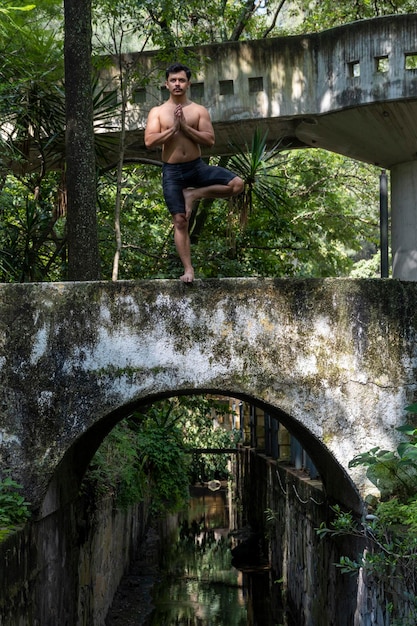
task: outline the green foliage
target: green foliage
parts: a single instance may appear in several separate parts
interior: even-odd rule
[[[255,4],[249,5],[246,0],[235,1],[227,0],[213,0],[202,5],[198,0],[191,0],[185,3],[180,0],[148,0],[141,2],[126,0],[116,3],[109,0],[96,0],[93,4],[93,17],[95,25],[96,38],[103,42],[112,38],[111,31],[117,22],[127,26],[129,33],[126,43],[130,52],[145,49],[158,49],[165,52],[165,58],[168,54],[170,59],[180,60],[180,47],[236,39],[242,36],[256,36]]]
[[[15,481],[9,476],[0,480],[0,531],[1,529],[0,539],[6,535],[17,526],[23,524],[29,519],[30,515],[29,504],[19,492],[22,486]]]
[[[322,30],[345,24],[356,20],[367,19],[384,15],[414,13],[416,8],[414,0],[375,0],[372,2],[368,0],[348,1],[341,3],[336,3],[331,0],[316,0],[312,2],[309,0],[300,0],[296,3],[303,15],[303,21],[298,26],[298,31],[306,32],[310,32]]]
[[[191,225],[192,255],[197,278],[232,276],[345,276],[355,267],[356,257],[362,264],[364,251],[370,257],[377,256],[379,203],[378,198],[379,173],[375,168],[321,151],[297,151],[284,153],[265,148],[261,134],[252,154],[240,154],[235,163],[239,162],[239,170],[247,181],[247,201],[244,207],[216,201],[209,204],[200,203]],[[124,169],[121,223],[123,237],[120,278],[173,278],[179,276],[180,264],[173,243],[172,223],[162,197],[159,168],[150,165]],[[101,238],[104,277],[110,277],[114,247],[113,238],[113,210],[115,199],[114,179],[109,175],[100,179],[99,190]]]
[[[344,512],[339,505],[334,505],[331,509],[334,513],[334,517],[328,528],[323,521],[316,532],[321,537],[328,535],[334,536],[345,535],[362,535],[356,531],[356,523],[351,512]]]
[[[240,433],[234,429],[229,430],[223,427],[224,418],[230,414],[230,409],[228,403],[204,396],[189,396],[176,399],[177,406],[175,410],[179,413],[184,446],[189,449],[198,448],[202,449],[207,448],[234,448],[240,437]],[[229,478],[228,463],[231,455],[205,453],[192,456],[192,461],[189,472],[189,483],[206,482],[214,479],[224,480]]]
[[[155,407],[151,407],[144,415],[134,413],[129,422],[136,427],[137,445],[143,471],[146,475],[151,494],[152,509],[157,515],[167,511],[172,512],[181,509],[188,498],[188,460],[181,441],[182,435],[176,419],[171,415],[171,411]]]
[[[230,447],[236,439],[236,434],[213,427],[213,414],[219,417],[229,411],[224,404],[205,397],[192,396],[161,401],[140,412],[136,412],[118,424],[105,439],[95,454],[83,483],[83,491],[113,496],[118,506],[124,507],[146,499],[150,501],[152,510],[156,515],[179,510],[188,499],[188,486],[197,480],[209,480],[213,478],[228,478],[225,455],[200,455],[195,465],[186,449],[200,447]]]
[[[142,501],[146,493],[145,477],[141,469],[141,464],[134,431],[130,428],[128,422],[123,420],[112,430],[102,443],[91,461],[89,469],[84,479],[82,490],[88,492],[93,491],[101,496],[108,495],[113,496],[117,504],[123,507]]]
[[[251,146],[246,146],[246,151],[235,146],[235,153],[230,160],[230,167],[245,181],[245,187],[242,195],[237,198],[236,202],[240,210],[240,220],[242,224],[246,224],[248,215],[252,212],[255,199],[275,217],[279,211],[279,207],[285,202],[282,187],[282,176],[278,168],[281,150],[279,144],[271,148],[267,148],[267,133],[262,134],[258,127],[254,133]]]
[[[349,462],[349,467],[354,467],[362,465],[367,467],[367,477],[379,488],[382,500],[392,497],[397,497],[402,502],[407,502],[409,498],[414,498],[416,494],[417,470],[417,427],[407,424],[396,429],[408,436],[410,440],[401,442],[397,447],[396,451],[383,450],[378,447],[373,448],[369,451],[356,456]],[[417,412],[417,405],[413,404],[404,409],[413,414]]]
[[[361,465],[367,467],[367,476],[380,489],[382,500],[376,504],[374,513],[361,521],[356,520],[351,513],[342,511],[340,507],[333,507],[334,517],[328,527],[323,522],[317,532],[321,537],[328,536],[348,535],[365,538],[367,548],[357,560],[343,555],[337,565],[343,573],[357,574],[361,568],[376,580],[382,583],[387,597],[392,597],[391,609],[392,624],[414,624],[417,616],[417,427],[407,424],[397,429],[409,437],[409,441],[404,441],[398,445],[396,451],[383,450],[378,447],[356,456],[350,463],[350,467]],[[417,403],[405,408],[410,414],[417,414]]]
[[[9,176],[0,194],[0,281],[5,282],[26,282],[41,281],[47,278],[57,280],[63,278],[65,267],[65,253],[64,220],[59,217],[55,194],[58,176],[54,174],[44,178],[41,188],[36,199],[26,185],[15,178]]]

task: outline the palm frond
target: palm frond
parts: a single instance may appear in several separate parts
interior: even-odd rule
[[[252,212],[255,198],[276,216],[280,205],[285,202],[282,190],[281,177],[277,170],[283,148],[280,141],[268,149],[267,138],[268,132],[262,133],[258,127],[252,138],[251,146],[246,145],[244,149],[237,145],[233,145],[234,154],[230,161],[231,167],[244,181],[245,185],[244,192],[235,201],[240,214],[241,225],[246,225],[249,214]]]

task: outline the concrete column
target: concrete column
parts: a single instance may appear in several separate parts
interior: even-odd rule
[[[393,166],[391,172],[392,251],[393,278],[410,281],[417,281],[417,161],[412,161]]]

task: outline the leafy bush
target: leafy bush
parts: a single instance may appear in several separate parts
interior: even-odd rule
[[[8,529],[14,528],[16,526],[25,523],[30,516],[29,504],[22,495],[17,492],[23,487],[8,476],[2,480],[0,478],[0,527],[4,527]]]
[[[123,420],[112,430],[102,443],[92,460],[88,471],[84,479],[83,486],[84,491],[92,490],[100,495],[108,494],[114,497],[117,505],[124,507],[143,500],[146,489],[144,474],[141,470],[141,466],[135,434],[129,426],[127,421]]]
[[[189,461],[183,447],[181,439],[181,432],[177,424],[169,420],[157,420],[162,414],[153,409],[142,422],[137,433],[137,442],[142,470],[146,474],[151,493],[151,508],[156,513],[173,512],[182,508],[188,499],[188,492],[189,478],[188,469]]]
[[[103,494],[110,493],[116,500],[118,506],[126,506],[149,498],[153,513],[171,512],[181,509],[188,498],[188,487],[197,480],[226,479],[228,475],[226,455],[199,455],[196,460],[187,452],[191,448],[229,448],[235,444],[239,435],[236,431],[227,431],[221,427],[215,428],[213,414],[218,417],[229,412],[229,407],[223,403],[202,396],[193,396],[184,398],[174,398],[156,403],[141,412],[136,412],[118,424],[105,439],[95,455],[83,483],[83,489]]]
[[[361,569],[383,584],[387,596],[392,598],[389,608],[393,624],[410,625],[416,623],[417,615],[417,428],[411,425],[405,425],[397,429],[408,436],[410,440],[400,443],[395,452],[376,447],[353,458],[349,465],[352,467],[360,465],[367,467],[367,477],[380,489],[381,501],[376,504],[374,511],[363,520],[357,521],[350,512],[343,512],[339,506],[333,507],[334,518],[327,527],[323,522],[316,532],[322,536],[352,535],[366,539],[367,548],[356,561],[344,555],[337,565],[343,573],[357,574]],[[417,403],[405,408],[411,414],[417,413]]]

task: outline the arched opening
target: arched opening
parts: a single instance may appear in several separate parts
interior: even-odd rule
[[[228,396],[255,408],[254,415],[258,411],[262,412],[264,418],[283,426],[298,443],[298,451],[305,451],[317,471],[329,502],[339,503],[346,508],[360,514],[363,507],[363,502],[358,491],[350,477],[326,446],[301,423],[277,407],[248,395],[231,391],[227,393],[217,387],[197,390],[173,390],[147,397],[120,407],[99,420],[75,441],[62,458],[50,482],[47,493],[40,509],[40,517],[47,515],[77,495],[81,482],[90,462],[101,443],[118,422],[130,415],[135,411],[142,410],[160,400],[177,396],[197,395]],[[279,463],[280,456],[273,453],[275,447],[264,437],[262,443],[259,447],[259,451],[273,457]],[[269,439],[278,435],[278,428],[272,427],[267,435]],[[257,448],[257,443],[254,439],[242,443]],[[256,425],[245,423],[250,430]]]
[[[351,578],[342,580],[330,572],[331,564],[337,562],[341,554],[351,554],[352,545],[319,547],[320,539],[315,531],[323,519],[327,522],[330,516],[329,506],[336,502],[346,507],[353,503],[359,511],[361,501],[356,489],[343,468],[322,444],[303,425],[280,409],[248,394],[224,390],[214,386],[202,389],[170,390],[145,397],[119,407],[99,420],[72,444],[57,467],[40,510],[37,540],[42,549],[38,556],[38,566],[43,573],[43,583],[38,592],[43,614],[50,615],[52,605],[59,611],[70,602],[73,619],[81,605],[84,616],[108,610],[127,564],[116,563],[116,554],[132,555],[132,542],[127,546],[126,536],[132,537],[132,514],[127,525],[114,522],[121,515],[110,498],[103,504],[89,499],[91,491],[80,496],[80,487],[84,474],[101,443],[120,421],[137,411],[146,415],[146,410],[159,401],[180,396],[213,395],[227,396],[247,406],[246,415],[262,417],[283,425],[310,457],[318,471],[323,484],[323,490],[315,485],[304,490],[304,479],[288,468],[288,457],[282,462],[271,457],[266,459],[265,431],[261,433],[254,423],[244,424],[244,430],[257,435],[259,450],[245,439],[240,486],[248,496],[240,500],[242,512],[236,528],[248,526],[260,540],[262,554],[270,553],[267,543],[271,540],[271,571],[275,577],[285,579],[291,586],[291,610],[295,615],[303,610],[304,597],[297,601],[301,578],[307,576],[322,607],[329,601],[329,615],[338,614],[340,602],[335,606],[335,598],[343,597],[343,610],[350,621],[356,606],[356,581]],[[264,519],[269,508],[269,500],[276,520],[268,541]],[[101,598],[96,590],[97,581],[106,592],[107,598]],[[139,514],[147,518],[146,505]],[[324,571],[326,584],[321,586]],[[57,577],[60,594],[57,598]],[[64,592],[65,584],[72,590]],[[107,560],[103,568],[102,556]],[[312,498],[318,494],[324,498]]]

